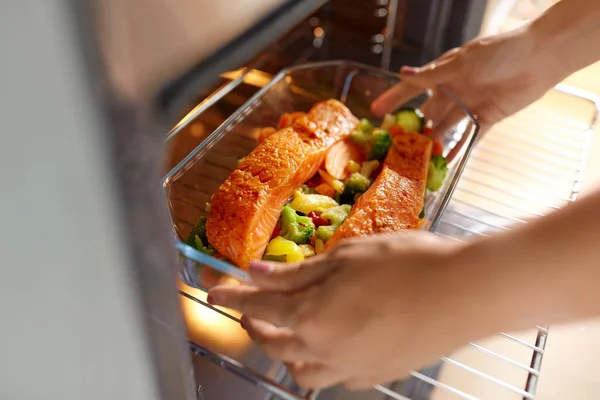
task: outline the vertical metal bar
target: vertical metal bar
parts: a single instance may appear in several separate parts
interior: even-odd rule
[[[390,69],[392,47],[393,49],[393,41],[395,34],[396,24],[398,12],[398,4],[399,0],[389,0],[387,20],[385,29],[384,38],[384,45],[381,63],[381,67],[384,69]]]

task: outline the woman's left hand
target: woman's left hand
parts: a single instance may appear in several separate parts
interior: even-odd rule
[[[283,264],[256,262],[250,266],[250,274],[256,286],[221,286],[209,291],[210,304],[233,308],[243,313],[242,326],[270,357],[283,360],[298,383],[303,387],[320,388],[342,383],[352,389],[360,389],[404,377],[413,369],[421,367],[468,341],[475,332],[467,328],[464,322],[469,310],[463,296],[455,296],[460,282],[468,279],[462,276],[457,262],[462,246],[423,232],[409,232],[400,234],[376,236],[346,241],[330,252],[298,264]]]

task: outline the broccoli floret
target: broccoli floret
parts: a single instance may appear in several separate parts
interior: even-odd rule
[[[188,235],[185,243],[191,247],[195,247],[195,237],[198,236],[202,240],[206,240],[206,227],[207,217],[201,217],[197,223],[192,229]]]
[[[363,146],[369,143],[371,138],[371,137],[370,133],[358,129],[351,132],[350,137],[351,141],[352,141],[357,144]]]
[[[421,219],[425,218],[425,207],[423,206],[422,210],[419,215],[418,218]]]
[[[364,118],[362,118],[359,122],[359,129],[364,132],[369,133],[371,133],[372,132],[374,128],[372,124],[368,119]]]
[[[216,254],[216,251],[208,242],[206,234],[206,225],[207,217],[201,217],[197,223],[192,229],[187,237],[185,242],[187,245],[207,254],[212,255]]]
[[[304,216],[299,216],[294,209],[289,206],[285,206],[283,209],[281,214],[282,222],[281,236],[286,239],[292,241],[297,244],[304,244],[310,241],[315,229],[311,218]]]
[[[344,191],[341,197],[341,202],[348,204],[354,203],[355,197],[356,194],[360,194],[366,192],[369,187],[371,183],[368,177],[365,176],[358,172],[355,172],[345,181],[344,186]]]
[[[386,131],[381,129],[377,129],[373,131],[371,138],[371,149],[369,155],[369,160],[383,160],[387,154],[388,151],[393,141],[391,135]]]
[[[427,187],[431,192],[436,191],[442,186],[448,171],[447,160],[441,155],[436,155],[431,158],[430,164],[428,172]]]
[[[364,118],[359,121],[358,129],[352,131],[350,137],[352,141],[360,145],[365,145],[369,143],[371,139],[371,134],[374,128],[371,122]]]
[[[214,255],[216,254],[216,250],[209,244],[208,246],[205,246],[203,242],[197,234],[195,237],[195,248],[200,251],[206,254],[210,255]]]
[[[324,241],[327,241],[341,225],[344,221],[348,215],[351,209],[351,205],[344,204],[336,207],[329,208],[321,214],[321,217],[330,221],[331,225],[324,226],[320,226],[317,230],[316,234],[318,238]]]

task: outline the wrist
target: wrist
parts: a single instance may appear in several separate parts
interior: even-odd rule
[[[595,0],[562,0],[556,4],[526,26],[525,28],[532,41],[535,53],[539,54],[539,58],[544,60],[544,68],[551,68],[555,70],[559,82],[571,74],[591,64],[600,59],[600,48],[597,44],[600,40],[600,8]]]

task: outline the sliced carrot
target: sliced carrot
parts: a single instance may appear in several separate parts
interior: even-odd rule
[[[346,140],[337,143],[332,146],[327,154],[325,165],[327,172],[336,179],[345,179],[348,173],[347,167],[348,161],[352,160],[358,163],[362,163],[364,160],[364,154],[361,148],[356,144]]]
[[[442,155],[443,153],[443,146],[439,140],[434,140],[433,145],[432,152],[432,156]]]
[[[325,182],[326,182],[331,186],[339,193],[343,193],[344,187],[344,183],[340,180],[338,180],[331,176],[327,171],[320,169],[318,172]]]
[[[330,197],[334,197],[336,193],[335,189],[328,184],[326,183],[322,183],[314,188],[316,193]]]

